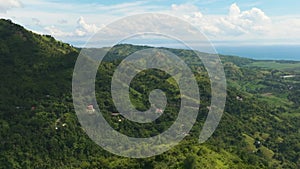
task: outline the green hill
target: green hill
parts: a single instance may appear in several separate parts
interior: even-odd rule
[[[89,139],[80,125],[74,111],[71,94],[73,69],[80,50],[62,42],[57,41],[49,35],[39,35],[24,29],[8,20],[0,20],[0,68],[1,72],[0,93],[0,168],[104,168],[126,168],[130,169],[147,168],[289,168],[300,168],[300,122],[299,103],[300,97],[300,78],[297,73],[299,62],[287,62],[281,67],[265,65],[258,61],[243,58],[227,56],[220,56],[224,66],[228,84],[226,107],[221,122],[212,137],[205,144],[198,144],[198,136],[207,114],[210,101],[210,84],[207,73],[201,63],[194,55],[192,51],[177,49],[166,49],[181,57],[191,68],[197,79],[202,100],[197,121],[190,133],[182,142],[169,151],[154,157],[143,159],[131,159],[114,155],[102,149]],[[148,70],[135,77],[130,90],[131,101],[138,109],[145,110],[149,107],[148,96],[151,89],[160,88],[168,93],[168,105],[164,114],[155,123],[138,124],[125,119],[120,116],[112,116],[110,112],[116,112],[110,93],[110,81],[114,70],[123,59],[133,52],[150,47],[122,44],[111,48],[104,61],[99,67],[96,84],[96,94],[98,103],[103,112],[104,116],[112,127],[122,133],[136,137],[148,137],[159,133],[167,129],[177,117],[179,102],[179,92],[176,84],[168,74],[158,70]],[[286,75],[298,75],[285,78]]]

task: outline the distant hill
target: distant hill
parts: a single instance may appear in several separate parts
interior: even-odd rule
[[[143,168],[238,168],[300,168],[300,146],[299,142],[300,114],[300,81],[299,76],[289,76],[283,79],[283,76],[298,74],[293,64],[299,64],[295,62],[279,63],[285,65],[284,69],[265,65],[259,61],[237,57],[220,56],[224,66],[228,84],[226,107],[220,124],[213,136],[205,144],[198,144],[198,136],[209,109],[210,97],[210,83],[207,73],[198,58],[193,57],[192,51],[163,48],[180,56],[191,68],[197,79],[202,100],[197,121],[190,133],[180,144],[169,151],[154,157],[143,159],[133,159],[116,156],[102,149],[89,139],[80,125],[74,111],[71,94],[73,69],[80,49],[71,46],[65,43],[57,41],[49,35],[39,35],[9,21],[0,19],[0,94],[0,168],[111,168],[115,169],[120,168],[136,169]],[[169,104],[165,113],[156,122],[142,125],[134,123],[117,114],[111,98],[110,89],[110,81],[114,71],[123,58],[134,52],[148,47],[123,44],[113,47],[106,56],[105,60],[99,67],[96,84],[96,94],[98,103],[103,112],[104,116],[112,127],[122,133],[135,137],[147,137],[158,134],[168,128],[176,118],[178,112],[179,92],[172,78],[163,72],[156,70],[150,70],[138,75],[131,84],[131,100],[138,109],[145,109],[149,108],[148,95],[151,90],[157,87],[169,93]]]

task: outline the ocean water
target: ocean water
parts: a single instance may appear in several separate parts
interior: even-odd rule
[[[275,45],[273,46],[223,46],[215,46],[216,49],[218,53],[226,55],[231,55],[243,57],[250,58],[258,60],[289,60],[300,61],[300,45],[289,45],[283,46]]]

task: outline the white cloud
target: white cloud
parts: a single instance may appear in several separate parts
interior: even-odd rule
[[[299,42],[300,36],[300,17],[294,16],[286,16],[284,17],[275,17],[273,23],[274,21],[272,28],[272,32],[270,32],[269,36],[271,37],[280,38],[284,39],[285,42],[290,42],[294,40],[298,40]],[[297,38],[299,39],[296,39]]]
[[[87,34],[92,34],[97,32],[97,30],[98,32],[100,28],[98,27],[94,24],[90,24],[86,23],[85,19],[81,16],[77,22],[78,26],[78,29],[75,31],[80,33],[78,34],[82,36],[84,35]]]
[[[274,29],[275,23],[273,23],[270,17],[265,14],[262,10],[258,8],[254,8],[247,10],[242,11],[236,3],[235,3],[230,6],[227,15],[207,15],[203,14],[201,10],[197,6],[190,4],[172,4],[170,10],[160,11],[165,13],[174,15],[186,20],[192,24],[204,33],[210,40],[217,41],[231,41],[242,40],[244,41],[256,39],[269,39],[280,35],[282,30]],[[83,41],[98,31],[105,24],[96,20],[90,20],[95,17],[85,17],[81,16],[77,21],[76,28],[71,31],[63,31],[54,26],[46,27],[46,31],[52,35],[59,38],[66,39],[75,38],[80,39]],[[127,26],[125,22],[126,29],[139,29],[143,30],[143,25],[139,24],[135,25],[128,25]],[[115,35],[119,35],[119,32],[108,32]],[[295,19],[294,21],[288,21],[291,23],[296,23]],[[85,18],[89,19],[88,23]],[[293,29],[296,31],[298,27]],[[108,8],[113,9],[111,6]],[[111,17],[112,18],[119,18],[117,17]],[[69,22],[68,24],[73,24]],[[152,28],[155,30],[155,27]]]
[[[42,0],[29,0],[23,1],[24,5],[21,4],[20,0],[0,0],[0,12],[7,12],[1,16],[12,20],[36,32],[41,32],[44,34],[50,34],[61,40],[69,43],[85,41],[105,25],[110,23],[122,17],[138,13],[153,12],[165,13],[177,16],[189,22],[204,33],[211,41],[226,41],[230,42],[235,41],[248,41],[261,43],[266,42],[274,42],[274,39],[286,43],[293,40],[300,43],[300,16],[293,16],[269,17],[262,9],[256,8],[252,8],[245,10],[241,10],[238,4],[235,3],[228,7],[228,12],[221,15],[206,14],[207,8],[202,9],[205,5],[196,6],[192,4],[175,4],[168,6],[158,6],[143,0],[132,2],[128,2],[111,5],[105,5],[98,3],[92,4],[84,3],[84,4],[57,2]],[[138,24],[136,25],[127,25],[123,28],[142,30],[145,25]],[[9,10],[18,7],[24,8],[17,10]],[[109,32],[114,35],[120,32]],[[154,24],[153,30],[156,29]]]
[[[240,15],[241,12],[239,7],[238,7],[236,3],[235,3],[231,5],[229,11],[229,16],[232,17],[238,17],[236,16]]]
[[[195,6],[190,4],[174,5],[171,6],[171,13],[175,15],[185,19],[194,25],[203,32],[211,38],[237,37],[238,36],[254,35],[267,34],[271,29],[271,20],[261,9],[255,8],[249,9],[251,10],[241,11],[238,5],[235,3],[230,6],[229,11],[227,15],[220,15],[216,16],[210,15],[205,15]]]
[[[54,26],[48,26],[44,28],[47,32],[48,33],[53,36],[56,37],[64,37],[73,36],[74,34],[69,32],[65,32],[59,29]]]
[[[9,10],[13,8],[17,8],[22,7],[22,3],[18,0],[0,0],[0,13],[5,13]]]
[[[196,13],[200,12],[198,8],[199,7],[194,6],[196,5],[188,4],[182,4],[178,5],[176,4],[172,4],[171,7],[171,12],[175,13],[176,14],[188,15],[193,14],[196,12],[198,12]]]
[[[178,5],[174,4],[171,6],[171,10],[168,12],[166,12],[176,16],[186,20],[195,26],[203,32],[208,35],[215,35],[219,33],[220,31],[220,29],[219,28],[215,26],[214,21],[215,23],[214,18],[212,18],[208,16],[203,15],[202,13],[197,6],[190,4],[184,4]]]
[[[47,33],[55,37],[60,37],[58,38],[65,37],[85,37],[93,35],[95,33],[100,30],[100,27],[99,27],[94,24],[89,24],[85,21],[84,17],[80,17],[77,22],[77,29],[73,30],[75,31],[70,31],[68,32],[60,30],[60,29],[53,25],[51,26],[46,26],[44,29]]]
[[[87,33],[78,29],[75,30],[75,35],[80,36],[81,37],[86,35]]]

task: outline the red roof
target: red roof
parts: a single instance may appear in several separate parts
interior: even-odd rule
[[[88,111],[89,110],[93,110],[94,109],[92,104],[91,104],[87,106]]]

